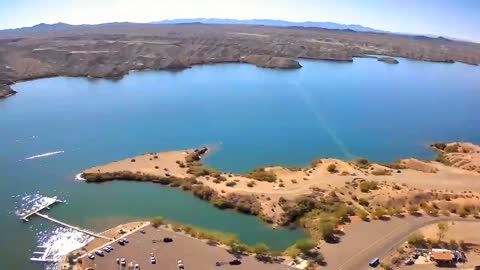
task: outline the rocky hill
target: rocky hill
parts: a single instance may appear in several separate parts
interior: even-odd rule
[[[434,62],[460,62],[476,65],[480,63],[480,45],[437,38],[424,38],[420,39],[410,36],[380,33],[372,33],[314,28],[254,26],[248,25],[213,25],[195,24],[165,25],[122,23],[109,23],[111,24],[73,26],[64,24],[51,26],[45,25],[15,30],[0,31],[0,84],[12,84],[16,81],[55,76],[80,76],[100,78],[111,78],[120,77],[132,70],[184,69],[198,64],[219,63],[248,63],[267,68],[300,68],[298,58],[340,61],[352,61],[355,56],[379,55],[395,56]]]

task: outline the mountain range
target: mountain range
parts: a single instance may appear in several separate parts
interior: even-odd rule
[[[157,24],[187,24],[192,23],[215,24],[229,24],[252,25],[277,26],[280,27],[309,27],[329,29],[346,30],[351,30],[359,32],[369,32],[386,33],[387,31],[380,30],[362,26],[363,25],[351,24],[342,24],[331,22],[313,22],[309,21],[303,22],[293,22],[281,20],[261,19],[240,20],[232,19],[204,18],[194,18],[192,19],[177,19],[157,21],[150,23]]]

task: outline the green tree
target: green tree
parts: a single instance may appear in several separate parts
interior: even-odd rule
[[[320,226],[320,230],[322,238],[326,241],[329,242],[333,241],[335,239],[335,235],[334,234],[336,226],[331,222],[322,222]]]
[[[159,217],[154,217],[150,219],[150,221],[153,227],[156,228],[157,228],[164,223],[164,221],[163,217],[157,216]]]
[[[253,251],[255,254],[263,256],[267,254],[269,250],[268,246],[266,244],[262,243],[259,243],[254,246],[253,247]]]
[[[294,247],[290,247],[292,248],[287,249],[285,253],[288,256],[293,259],[297,258],[300,254],[301,252],[298,248]]]
[[[309,239],[301,239],[303,240],[298,240],[295,245],[295,247],[299,250],[304,254],[308,254],[311,249],[315,247],[315,243],[311,240]]]

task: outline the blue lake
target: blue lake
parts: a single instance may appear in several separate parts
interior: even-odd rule
[[[233,172],[244,172],[255,167],[275,164],[301,167],[320,157],[334,157],[345,159],[364,157],[377,162],[388,162],[405,157],[432,158],[435,154],[427,147],[430,143],[440,141],[466,141],[480,143],[480,68],[462,64],[439,64],[400,59],[399,65],[390,65],[371,59],[357,59],[352,63],[302,61],[303,68],[298,70],[270,70],[242,64],[229,64],[198,66],[180,72],[135,72],[118,81],[77,78],[51,78],[19,83],[13,87],[19,92],[16,96],[0,101],[0,231],[5,232],[0,235],[1,268],[36,269],[28,260],[35,243],[35,234],[31,230],[47,225],[38,220],[23,225],[12,213],[16,202],[12,195],[37,192],[47,195],[61,195],[69,204],[53,208],[48,214],[65,221],[99,230],[120,222],[159,215],[184,223],[236,233],[246,243],[265,242],[278,250],[305,236],[300,230],[273,230],[254,217],[217,209],[181,191],[142,183],[116,182],[94,185],[73,181],[75,174],[86,168],[146,152],[192,148],[204,145],[214,145],[216,150],[205,162],[210,166]],[[65,153],[26,161],[29,156],[61,150]]]

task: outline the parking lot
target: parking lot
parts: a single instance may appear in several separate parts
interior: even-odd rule
[[[205,242],[164,229],[156,229],[149,226],[142,230],[146,233],[139,231],[127,237],[129,242],[123,246],[117,243],[110,245],[115,249],[110,252],[105,252],[103,257],[95,255],[95,259],[91,260],[84,256],[82,263],[83,269],[91,267],[95,270],[128,269],[129,265],[139,264],[141,270],[146,270],[154,269],[173,270],[178,269],[178,260],[182,260],[186,269],[206,270],[209,269],[224,269],[267,270],[296,269],[285,265],[260,262],[251,256],[241,257],[241,265],[231,265],[227,263],[235,258],[223,248],[209,245]],[[116,258],[125,258],[127,263],[127,267],[123,267],[116,263]],[[162,241],[164,237],[171,237],[174,241],[170,243],[165,243]],[[150,263],[150,255],[152,252],[156,260],[156,264]],[[226,263],[221,266],[216,266],[216,262],[221,262]],[[151,240],[158,240],[155,244]]]

